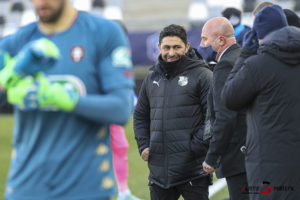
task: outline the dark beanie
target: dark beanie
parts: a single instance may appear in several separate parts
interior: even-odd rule
[[[300,19],[296,13],[289,9],[283,9],[287,19],[288,23],[288,25],[292,26],[296,26],[296,27],[300,28]]]
[[[230,21],[233,26],[235,26],[239,24],[240,24],[241,20],[241,11],[233,7],[229,7],[225,9],[222,12],[222,16],[226,18]]]
[[[257,14],[254,21],[253,28],[256,31],[258,39],[262,39],[268,34],[274,31],[284,27],[288,25],[286,17],[281,7],[277,5],[272,5],[265,7],[260,11]]]

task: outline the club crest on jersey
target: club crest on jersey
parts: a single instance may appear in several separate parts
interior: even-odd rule
[[[70,52],[72,60],[76,63],[80,62],[84,57],[85,53],[85,49],[81,46],[75,46],[71,48],[71,52]]]
[[[188,77],[184,76],[179,76],[178,85],[183,86],[187,85],[188,83]]]
[[[131,68],[132,66],[131,56],[131,52],[129,48],[127,47],[119,47],[114,50],[113,49],[112,56],[112,60],[113,66],[118,67],[124,67]]]

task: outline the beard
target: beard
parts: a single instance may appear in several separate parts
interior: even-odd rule
[[[60,18],[64,10],[65,6],[65,2],[63,1],[61,1],[61,3],[57,9],[55,11],[55,9],[48,6],[46,6],[39,8],[36,9],[36,12],[39,17],[39,20],[44,23],[49,24],[57,22]],[[43,12],[48,12],[48,14],[43,14]]]

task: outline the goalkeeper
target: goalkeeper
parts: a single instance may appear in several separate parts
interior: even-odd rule
[[[40,20],[22,28],[12,35],[8,36],[0,41],[0,101],[7,99],[14,107],[14,117],[13,149],[9,173],[7,179],[5,194],[6,200],[106,200],[116,193],[110,146],[109,124],[116,124],[125,125],[132,111],[132,96],[133,80],[130,51],[127,38],[119,24],[73,9],[68,0],[46,1],[32,0]]]

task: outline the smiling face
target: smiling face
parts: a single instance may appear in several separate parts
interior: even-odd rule
[[[37,14],[38,15],[41,22],[50,24],[53,23],[57,22],[61,16],[64,10],[65,6],[67,0],[32,0],[34,6]]]
[[[181,56],[186,54],[189,48],[189,44],[188,42],[186,46],[185,44],[179,37],[175,36],[165,36],[158,45],[159,49],[161,53],[162,59],[167,62],[171,62],[179,60]]]

